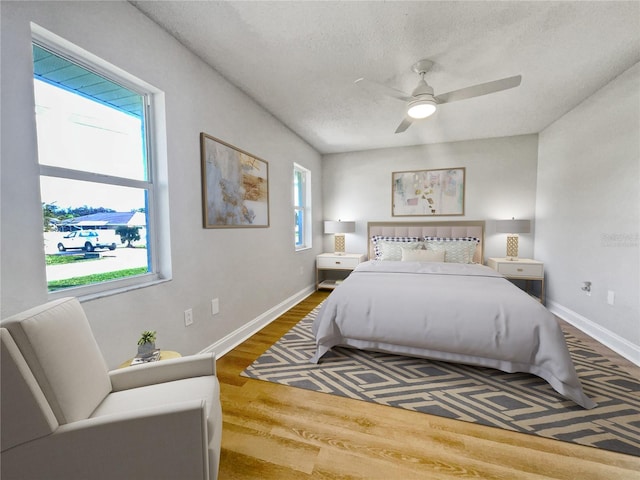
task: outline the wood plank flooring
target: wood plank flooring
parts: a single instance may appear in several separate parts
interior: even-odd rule
[[[640,458],[438,417],[241,377],[240,373],[327,296],[328,292],[316,292],[243,343],[219,359],[217,363],[224,420],[219,480],[289,480],[324,479],[445,480],[465,478],[522,480],[547,479],[586,480],[640,479]],[[607,351],[608,358],[616,358],[615,353]],[[627,362],[629,369],[638,368]]]

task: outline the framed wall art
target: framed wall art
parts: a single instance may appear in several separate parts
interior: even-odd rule
[[[465,187],[465,168],[392,172],[392,216],[445,216],[464,215]]]
[[[200,133],[203,209],[203,228],[264,227],[269,227],[268,162],[263,160],[209,135]]]

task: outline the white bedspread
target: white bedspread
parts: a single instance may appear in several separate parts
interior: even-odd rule
[[[311,361],[317,363],[328,350],[339,345],[495,368],[507,372],[529,372],[546,380],[556,391],[585,408],[592,408],[597,405],[584,394],[557,320],[545,307],[490,268],[481,265],[411,262],[369,261],[361,264],[324,302],[314,322],[313,329],[318,349]]]

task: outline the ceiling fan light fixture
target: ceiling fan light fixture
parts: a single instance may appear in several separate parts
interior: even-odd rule
[[[427,117],[435,113],[437,107],[435,101],[431,99],[421,99],[409,103],[407,113],[408,116],[415,119],[422,119]]]

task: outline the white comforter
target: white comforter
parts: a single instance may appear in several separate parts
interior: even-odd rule
[[[324,302],[314,322],[313,329],[318,349],[311,361],[317,363],[328,350],[339,345],[495,368],[507,372],[529,372],[546,380],[556,391],[585,408],[592,408],[597,405],[584,394],[557,320],[545,307],[490,268],[481,265],[411,262],[369,261],[361,264]]]

